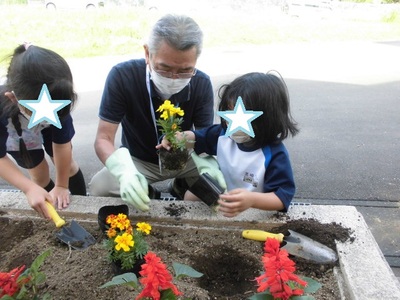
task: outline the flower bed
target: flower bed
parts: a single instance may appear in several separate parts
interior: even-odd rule
[[[208,222],[191,224],[178,221],[167,223],[152,223],[152,233],[146,238],[150,249],[158,255],[170,269],[173,262],[189,265],[205,275],[199,279],[187,278],[174,282],[187,298],[196,299],[245,299],[255,293],[257,288],[255,278],[259,276],[263,269],[261,258],[263,254],[263,243],[241,238],[241,229],[233,227],[222,228],[209,227]],[[102,243],[104,237],[99,228],[97,222],[80,222],[95,238],[98,243],[82,251],[68,249],[67,245],[60,243],[55,237],[56,228],[51,223],[36,219],[13,219],[4,214],[0,219],[0,225],[3,229],[0,233],[0,271],[7,271],[22,265],[29,266],[35,258],[45,250],[50,249],[52,253],[46,260],[41,270],[47,275],[46,283],[41,288],[43,293],[48,292],[55,299],[133,299],[138,293],[130,288],[120,286],[103,289],[98,288],[110,280],[114,275],[107,257],[107,252]],[[314,220],[288,221],[279,228],[273,228],[275,232],[283,231],[288,228],[304,234],[325,244],[335,249],[335,240],[342,241],[349,239],[350,231],[336,224],[321,224]],[[314,278],[324,286],[313,296],[317,299],[332,300],[341,299],[333,272],[333,265],[315,265],[300,259],[293,259],[298,269],[296,274]],[[178,211],[180,207],[171,207],[171,213]],[[133,222],[142,221],[130,216]]]

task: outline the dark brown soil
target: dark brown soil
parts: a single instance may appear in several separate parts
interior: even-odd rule
[[[256,292],[256,283],[254,279],[263,271],[261,261],[263,253],[263,243],[241,238],[241,230],[232,230],[209,228],[205,226],[188,226],[179,221],[179,216],[184,208],[172,203],[167,210],[170,215],[177,217],[175,222],[167,224],[152,224],[153,228],[152,233],[148,238],[150,249],[162,258],[172,272],[172,261],[188,265],[205,275],[199,279],[185,278],[174,282],[184,294],[186,299],[227,299],[231,300],[246,299]],[[29,266],[36,257],[47,249],[51,249],[52,253],[46,260],[41,270],[47,275],[46,284],[41,287],[41,291],[50,293],[53,299],[107,299],[134,299],[138,292],[130,288],[121,286],[104,289],[98,289],[101,285],[111,280],[114,275],[102,244],[103,236],[96,222],[78,222],[95,237],[97,243],[84,250],[72,250],[66,245],[58,241],[55,236],[57,230],[52,223],[37,219],[23,219],[9,218],[6,213],[0,211],[0,271],[5,272],[21,265]],[[305,235],[335,249],[335,240],[343,242],[351,238],[351,231],[337,224],[321,224],[314,220],[292,220],[286,219],[283,226],[269,230],[278,233],[290,229]],[[296,274],[311,277],[324,285],[314,296],[317,300],[333,300],[340,299],[339,291],[333,275],[333,266],[313,264],[295,257],[291,257],[296,263],[297,270]],[[132,218],[133,222],[142,221]],[[284,214],[277,217],[286,218]]]
[[[162,149],[159,149],[159,154],[162,165],[164,169],[169,170],[180,170],[184,168],[185,167],[189,157],[189,154],[187,150],[172,150],[168,151],[164,148],[160,148]]]

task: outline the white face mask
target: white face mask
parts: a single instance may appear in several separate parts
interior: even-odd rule
[[[231,135],[230,136],[231,139],[237,143],[240,144],[248,142],[252,140],[252,137],[245,133],[239,130]]]
[[[47,121],[43,121],[39,123],[34,126],[35,128],[39,128],[42,129],[46,127],[49,127],[51,124]],[[23,108],[20,107],[20,112],[23,117],[29,122],[31,118],[31,116],[30,116],[25,112]]]
[[[25,108],[19,104],[18,103],[20,114],[28,121],[30,121],[31,117],[30,115],[26,113]],[[40,127],[42,128],[47,127],[51,125],[48,121],[43,121],[34,126],[36,127]],[[14,94],[15,98],[16,97],[14,91],[11,92]]]
[[[189,82],[190,82],[191,78],[183,79],[178,78],[176,79],[163,77],[153,70],[150,70],[150,72],[151,78],[155,85],[157,91],[166,99],[184,89]]]

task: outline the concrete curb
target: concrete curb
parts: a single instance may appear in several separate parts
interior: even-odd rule
[[[347,228],[351,228],[353,232],[351,241],[336,244],[340,263],[340,270],[334,270],[341,290],[341,298],[358,300],[395,299],[400,299],[400,284],[383,255],[361,214],[353,206],[344,206],[322,205],[292,206],[288,214],[281,218],[274,212],[269,212],[250,209],[235,218],[229,219],[214,213],[204,203],[176,201],[158,201],[154,200],[151,204],[150,212],[139,212],[130,205],[130,215],[153,222],[166,223],[177,226],[207,226],[211,229],[221,227],[242,228],[250,226],[261,229],[273,224],[283,223],[288,219],[315,219],[324,224],[335,222]],[[118,198],[72,196],[72,202],[68,209],[60,212],[61,216],[65,218],[73,218],[77,220],[97,221],[97,214],[100,207],[107,205],[118,205],[124,202]],[[23,193],[17,192],[8,192],[0,191],[0,209],[7,210],[9,214],[18,217],[37,217],[36,213],[30,208]],[[179,217],[171,217],[165,209],[173,205],[185,208]]]

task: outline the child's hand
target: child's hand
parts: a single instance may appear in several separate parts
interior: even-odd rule
[[[51,197],[52,196],[56,203],[55,203],[58,207],[58,209],[62,209],[68,207],[68,206],[70,203],[70,192],[68,188],[63,187],[59,186],[55,186],[50,192]]]
[[[46,201],[53,203],[54,201],[51,195],[45,190],[39,186],[35,184],[28,189],[25,194],[27,198],[29,204],[33,209],[37,211],[40,216],[44,218],[49,219],[51,218],[49,214],[48,213],[47,206],[45,202]]]
[[[195,137],[194,133],[191,131],[185,131],[183,132],[177,132],[175,133],[175,137],[177,141],[181,141],[186,138],[186,148],[192,148],[194,147]],[[168,152],[171,148],[171,142],[168,141],[164,136],[160,144],[156,145],[156,149],[158,149],[165,148]]]
[[[161,143],[156,146],[156,149],[165,148],[168,152],[171,148],[171,142],[166,139],[165,136],[164,136],[161,142]],[[178,141],[180,141],[184,139],[184,132],[177,132],[176,131],[175,136]]]
[[[246,210],[251,207],[253,203],[252,203],[250,195],[252,192],[245,189],[235,189],[230,191],[226,194],[221,194],[218,202],[219,206],[218,210],[226,217],[233,217]]]

